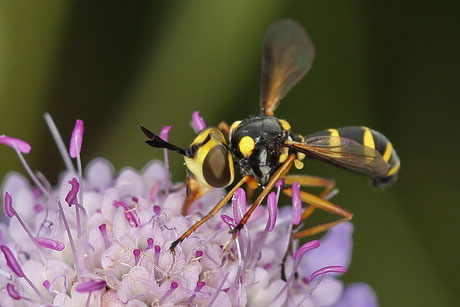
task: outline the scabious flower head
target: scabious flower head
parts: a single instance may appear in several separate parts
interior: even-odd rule
[[[282,183],[275,185],[279,193],[269,193],[266,206],[259,206],[235,241],[227,232],[235,226],[247,210],[246,197],[243,189],[237,189],[231,205],[199,228],[176,248],[175,255],[169,251],[170,244],[224,196],[224,189],[215,189],[196,201],[186,217],[180,213],[187,192],[183,183],[171,184],[168,169],[161,161],[151,161],[141,172],[126,167],[116,175],[109,161],[100,158],[90,162],[83,174],[80,159],[83,137],[83,121],[77,121],[72,137],[69,157],[51,118],[46,114],[46,119],[64,159],[67,169],[62,175],[59,184],[53,188],[42,178],[37,178],[28,166],[22,154],[30,152],[30,147],[26,142],[0,135],[0,143],[14,148],[32,179],[33,185],[22,175],[11,173],[5,179],[2,188],[4,214],[0,224],[0,298],[2,306],[277,306],[377,306],[376,297],[366,284],[356,284],[345,287],[338,277],[350,264],[352,224],[344,223],[329,231],[321,241],[312,241],[300,246],[299,242],[291,240],[292,229],[298,222],[298,199],[293,209],[289,206],[278,210],[277,203]],[[206,126],[197,112],[192,119],[196,131]],[[77,169],[72,163],[70,157],[77,159]],[[162,138],[168,138],[168,128]]]

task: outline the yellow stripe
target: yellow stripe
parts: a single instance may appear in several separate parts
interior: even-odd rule
[[[391,157],[393,147],[392,146],[391,142],[388,141],[387,144],[385,151],[383,155],[383,159],[388,163]]]
[[[329,142],[331,146],[339,146],[341,145],[340,140],[335,138],[331,138],[330,142]],[[329,129],[327,130],[331,133],[330,136],[333,137],[339,137],[339,133],[337,129]]]
[[[394,174],[398,171],[400,167],[400,163],[398,163],[389,170],[386,175],[388,177]]]
[[[369,147],[373,149],[375,149],[375,143],[370,129],[366,127],[360,127],[364,130],[363,143],[364,146]]]

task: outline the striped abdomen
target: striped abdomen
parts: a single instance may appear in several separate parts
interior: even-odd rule
[[[324,135],[341,137],[353,140],[363,145],[374,149],[382,155],[383,159],[388,165],[388,170],[384,177],[372,177],[374,186],[381,187],[385,187],[394,183],[397,178],[400,165],[400,160],[390,141],[382,134],[370,128],[357,126],[350,126],[337,129],[332,129],[324,130],[308,136],[307,137]]]

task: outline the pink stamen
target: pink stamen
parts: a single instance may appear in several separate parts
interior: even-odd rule
[[[196,250],[195,257],[197,258],[201,258],[203,255],[204,254],[203,251],[199,250],[197,252]]]
[[[203,119],[200,115],[198,111],[196,111],[192,113],[192,126],[195,132],[197,133],[201,131],[206,128],[206,125]]]
[[[137,227],[139,226],[139,222],[136,214],[133,210],[132,212],[132,208],[124,202],[115,200],[113,204],[116,208],[121,207],[123,207],[125,211],[124,216],[125,214],[125,217],[132,226]]]
[[[72,158],[77,158],[78,155],[80,155],[82,144],[84,129],[84,124],[82,120],[77,120],[74,129],[72,133],[70,144],[69,153]]]
[[[0,144],[3,144],[8,146],[14,149],[17,148],[20,152],[25,154],[29,154],[31,150],[31,146],[26,142],[22,140],[16,138],[10,137],[4,135],[0,135]]]
[[[66,195],[65,200],[68,204],[70,208],[73,205],[78,205],[77,197],[80,187],[78,180],[74,177],[69,181],[68,182],[71,186],[71,188],[67,195]]]
[[[155,245],[154,248],[154,275],[155,279],[157,279],[159,278],[158,273],[159,260],[161,249],[162,248],[158,245]]]
[[[132,200],[133,202],[138,204],[139,202],[139,198],[137,197],[132,197]]]
[[[94,281],[93,280],[89,281],[83,282],[76,286],[76,291],[84,293],[96,291],[100,290],[105,288],[106,284],[106,282],[102,280],[98,281]]]
[[[161,207],[157,205],[154,205],[153,208],[154,213],[157,215],[159,215],[161,212]]]
[[[166,291],[166,292],[162,297],[159,302],[160,305],[163,304],[173,291],[178,287],[178,283],[176,282],[172,282],[170,286],[170,289]]]
[[[293,225],[297,225],[301,222],[302,208],[302,201],[300,195],[300,186],[298,182],[294,182],[291,187],[292,191],[292,207],[293,205],[292,214],[292,223]]]
[[[196,296],[196,293],[200,292],[201,289],[205,286],[205,282],[198,281],[194,290],[194,294],[191,295],[187,302],[188,304],[192,304],[193,301]]]
[[[154,240],[153,238],[148,238],[147,241],[148,246],[147,246],[146,250],[152,249],[153,248]]]
[[[222,213],[221,218],[223,221],[225,223],[230,227],[232,228],[235,227],[236,223],[235,225],[235,220],[229,216],[224,214],[223,215]]]
[[[232,203],[233,215],[235,222],[239,222],[244,214],[245,214],[247,210],[246,195],[244,189],[240,188],[238,188],[234,194],[232,199]]]
[[[15,215],[15,211],[12,205],[12,199],[11,195],[7,192],[6,192],[4,197],[4,201],[5,213],[6,213],[8,217],[12,217]]]
[[[135,263],[136,266],[139,263],[140,259],[141,251],[138,249],[134,249],[133,252]]]
[[[342,274],[346,272],[347,270],[347,268],[343,266],[326,266],[312,273],[308,279],[308,281],[312,281],[315,277],[325,274],[330,273],[338,273]]]
[[[35,213],[39,213],[43,211],[43,206],[40,204],[38,203],[34,205],[34,211]]]
[[[318,248],[320,246],[320,242],[317,240],[313,240],[304,244],[296,251],[294,255],[294,259],[297,261],[300,260],[307,251]]]
[[[49,281],[47,280],[46,279],[43,283],[43,285],[48,291],[50,289],[51,285]]]
[[[41,246],[46,248],[51,249],[58,251],[62,251],[65,247],[65,245],[61,242],[50,238],[40,237],[36,237],[35,239],[37,243]]]
[[[273,231],[274,228],[276,223],[278,210],[277,205],[278,200],[275,192],[271,192],[268,196],[267,203],[268,215],[269,215],[265,230],[269,232]]]
[[[4,255],[6,260],[7,266],[19,277],[25,277],[25,275],[20,266],[17,260],[11,250],[5,245],[1,245],[0,248]]]
[[[106,223],[99,225],[99,229],[101,233],[104,243],[104,245],[106,249],[110,247],[110,242],[108,236]]]
[[[21,297],[18,291],[15,289],[13,284],[9,283],[7,283],[7,291],[11,298],[13,298],[15,300],[20,300],[21,298]]]

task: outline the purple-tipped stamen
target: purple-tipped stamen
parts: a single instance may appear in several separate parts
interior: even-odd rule
[[[116,208],[121,207],[123,207],[125,211],[125,217],[132,226],[137,227],[139,226],[139,221],[136,214],[131,207],[124,202],[115,200],[113,204]]]
[[[31,150],[31,146],[26,142],[22,140],[16,138],[10,137],[4,135],[0,135],[0,144],[3,144],[8,146],[14,149],[17,148],[20,152],[25,154],[29,154]]]
[[[21,296],[17,290],[15,289],[13,284],[9,283],[7,283],[7,291],[11,298],[13,298],[15,300],[20,300],[21,298]]]
[[[69,153],[72,158],[76,158],[80,155],[82,144],[84,129],[84,124],[82,120],[76,120],[76,123],[73,130],[70,143]]]
[[[146,250],[149,250],[153,248],[154,240],[153,238],[148,238],[147,240],[147,244],[148,244],[146,248]]]
[[[197,252],[196,250],[195,257],[197,258],[201,258],[203,255],[204,254],[203,251],[199,250]]]
[[[66,195],[65,200],[68,204],[70,208],[73,205],[78,205],[77,197],[80,187],[78,180],[74,177],[69,181],[68,182],[71,186],[71,188],[67,195]]]
[[[16,258],[10,249],[5,245],[1,245],[0,248],[4,255],[6,260],[7,266],[19,277],[25,277],[25,275],[20,266]]]
[[[297,261],[300,260],[307,251],[317,248],[320,246],[320,242],[317,240],[313,240],[304,244],[296,251],[294,255],[294,259]]]
[[[5,192],[4,201],[5,213],[6,213],[8,217],[12,217],[15,215],[15,211],[12,205],[12,199],[11,195],[7,192]]]
[[[62,251],[65,247],[65,245],[61,242],[50,238],[42,237],[36,237],[35,239],[38,244],[42,247],[55,250],[58,251]]]
[[[135,263],[135,265],[138,265],[140,260],[141,251],[138,249],[134,249],[133,252]]]
[[[268,216],[268,220],[266,226],[265,231],[269,232],[273,231],[274,228],[276,223],[278,210],[277,205],[278,201],[277,196],[275,192],[271,192],[268,196],[267,201]]]
[[[284,286],[283,287],[274,298],[269,303],[273,303],[280,298],[283,293],[289,288],[290,284],[294,278],[302,259],[303,255],[308,251],[316,248],[319,247],[320,243],[319,241],[315,240],[308,242],[301,246],[295,253],[293,257],[294,259],[294,266],[292,272],[288,278]]]
[[[154,213],[157,215],[159,215],[161,212],[161,207],[157,205],[154,205],[153,208]]]
[[[166,300],[171,294],[178,286],[178,283],[176,282],[172,282],[169,289],[166,292],[162,297],[159,302],[160,305],[164,303]]]
[[[300,224],[301,220],[302,210],[302,201],[300,195],[300,186],[298,182],[294,182],[291,187],[292,191],[292,207],[293,205],[292,214],[292,225],[296,225]]]
[[[23,271],[11,250],[5,245],[1,245],[0,248],[4,255],[6,260],[7,266],[19,277],[23,277],[43,302],[44,298],[41,293],[29,278],[25,275]]]
[[[105,288],[106,284],[107,283],[103,280],[95,281],[92,280],[90,281],[83,282],[76,286],[76,291],[83,293],[86,293],[100,290]]]
[[[337,273],[342,274],[346,272],[347,270],[347,268],[343,266],[326,266],[312,273],[308,279],[308,281],[312,281],[315,277],[325,274],[330,273]]]
[[[233,216],[236,223],[238,223],[246,212],[247,211],[246,194],[243,188],[238,188],[234,194],[232,200],[232,204]]]
[[[107,228],[106,224],[104,223],[99,226],[99,229],[101,233],[104,243],[104,245],[106,249],[110,247],[110,241],[108,237]]]
[[[192,126],[195,132],[197,133],[201,131],[207,127],[203,119],[200,115],[198,111],[196,111],[192,113]]]
[[[236,223],[235,225],[235,220],[229,216],[224,214],[223,215],[222,213],[221,218],[225,224],[226,224],[231,228],[235,227]]]
[[[199,281],[198,281],[194,290],[194,294],[191,295],[187,302],[188,304],[192,304],[192,303],[196,296],[196,293],[200,292],[201,289],[205,286],[205,282]]]
[[[47,280],[46,279],[43,283],[43,285],[48,291],[50,289],[51,285],[49,281]]]

